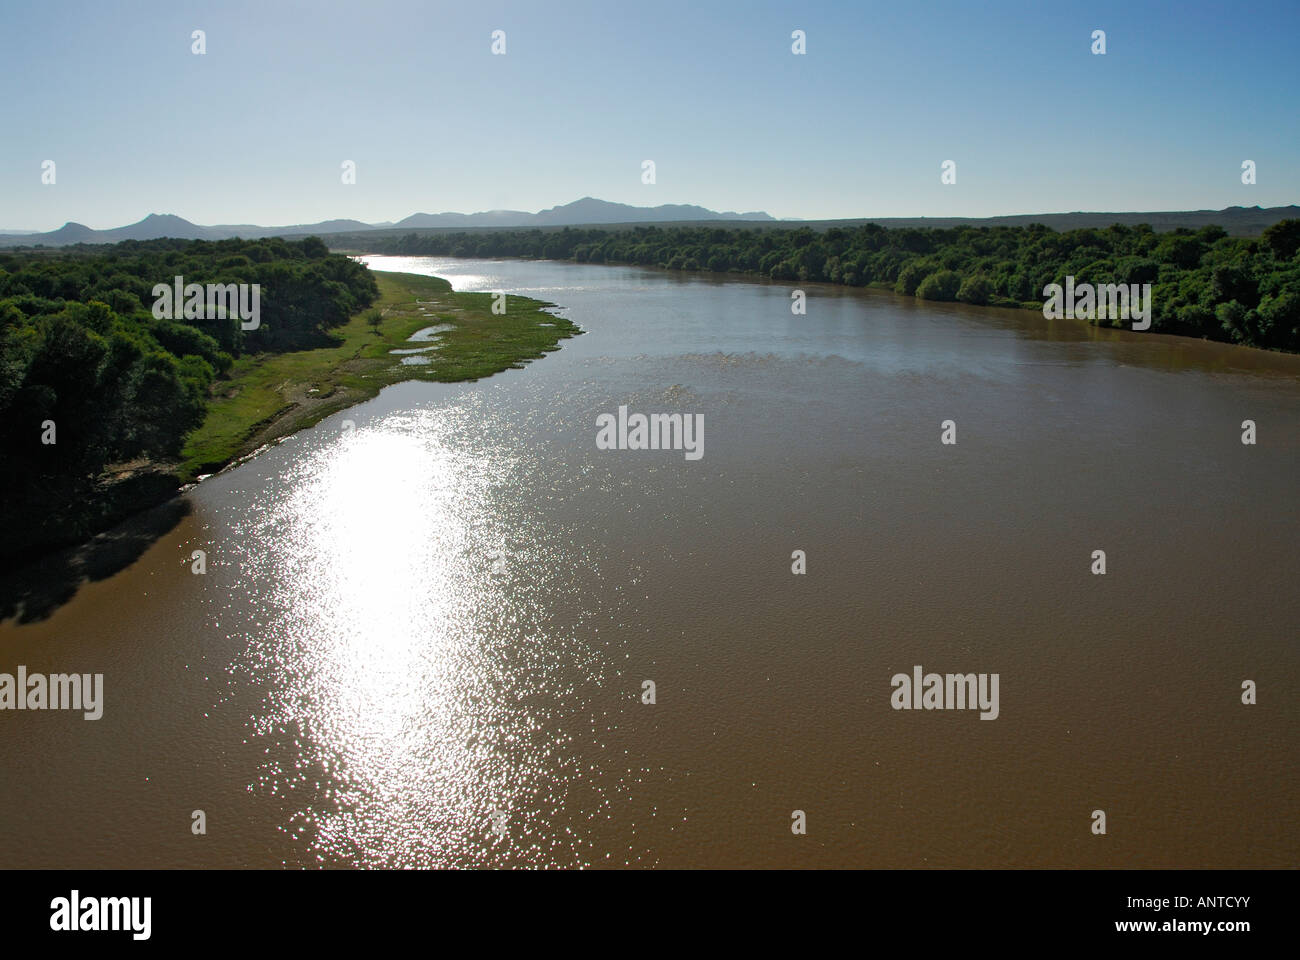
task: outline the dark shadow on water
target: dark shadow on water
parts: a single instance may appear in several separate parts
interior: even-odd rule
[[[21,624],[37,622],[48,618],[61,606],[71,600],[84,583],[107,579],[134,563],[156,540],[177,526],[192,510],[190,502],[182,497],[174,497],[165,502],[135,515],[112,529],[96,536],[86,543],[50,554],[24,566],[0,572],[0,622],[16,619]]]

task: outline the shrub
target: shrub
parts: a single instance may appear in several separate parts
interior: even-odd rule
[[[915,295],[921,282],[936,269],[935,265],[922,260],[911,260],[900,269],[895,286],[895,291],[907,295]]]
[[[961,278],[959,274],[950,270],[943,270],[927,275],[916,289],[916,295],[922,299],[938,301],[951,301],[955,299],[961,285]]]
[[[993,286],[987,277],[981,274],[977,274],[963,281],[957,293],[957,299],[966,303],[978,305],[987,304],[993,292]]]

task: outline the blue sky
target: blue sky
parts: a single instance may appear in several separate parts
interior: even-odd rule
[[[48,230],[72,219],[101,229],[133,222],[151,212],[174,213],[199,223],[292,224],[340,216],[382,222],[425,211],[544,208],[589,195],[633,204],[694,203],[720,210],[765,210],[778,217],[975,216],[1033,212],[1191,209],[1293,203],[1300,197],[1300,69],[1295,65],[1300,3],[988,2],[803,3],[618,2],[434,3],[415,0],[77,3],[1,1],[0,58],[9,81],[0,107],[0,228]],[[192,30],[206,30],[207,55],[191,54]],[[1092,30],[1106,30],[1106,55],[1090,53]],[[1239,181],[1244,159],[1257,162],[1257,185]],[[940,164],[957,162],[957,184],[940,184]],[[41,185],[41,163],[57,162],[57,184]],[[344,159],[357,164],[356,185],[339,182]],[[491,34],[506,31],[506,55],[491,55]],[[806,31],[807,54],[790,52],[794,29]],[[655,161],[657,183],[641,184],[641,163]]]

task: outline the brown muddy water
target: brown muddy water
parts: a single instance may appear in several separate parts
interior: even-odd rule
[[[447,276],[457,289],[529,294],[554,302],[587,332],[542,360],[474,384],[399,384],[191,490],[188,514],[116,575],[83,584],[40,620],[0,624],[0,671],[103,673],[103,718],[53,711],[0,711],[0,867],[637,866],[684,867],[1295,867],[1299,856],[1300,358],[1042,319],[1038,314],[919,303],[886,293],[810,287],[807,316],[791,315],[789,288],[608,266],[371,257],[372,266]],[[928,671],[999,675],[999,711],[891,709],[892,676]],[[597,449],[597,415],[630,412],[703,414],[703,451]],[[940,444],[941,421],[956,421],[957,444]],[[1244,419],[1257,422],[1258,444],[1241,444]],[[792,575],[792,551],[806,550],[807,574]],[[191,573],[192,551],[206,551],[207,574]],[[1093,550],[1105,550],[1107,574],[1091,574]],[[1093,810],[1105,810],[1107,834],[1093,835]],[[1242,704],[1244,680],[1256,682],[1258,703]],[[807,835],[791,832],[793,811],[805,812]],[[206,813],[206,835],[191,832],[194,810]]]

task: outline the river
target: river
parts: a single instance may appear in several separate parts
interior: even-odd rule
[[[443,275],[457,288],[548,299],[586,332],[543,359],[473,384],[401,383],[190,489],[184,516],[125,569],[81,586],[37,622],[0,624],[0,671],[104,673],[103,718],[50,711],[0,712],[0,867],[658,866],[663,867],[1293,867],[1300,857],[1299,699],[1300,359],[1185,339],[1105,330],[1017,311],[926,303],[883,292],[807,285],[807,315],[791,313],[791,286],[570,263],[366,257],[374,268]],[[893,710],[891,677],[924,671],[999,675],[997,719],[969,710]],[[702,458],[678,450],[597,449],[597,416],[628,412],[703,415]],[[1245,419],[1256,422],[1257,444],[1240,442]],[[806,552],[806,574],[792,574],[793,551]],[[1245,680],[1256,683],[1258,703],[1241,703]],[[956,444],[940,443],[944,420],[954,421]],[[1092,574],[1094,550],[1105,551],[1106,574]],[[205,551],[206,574],[192,573],[193,551]]]

